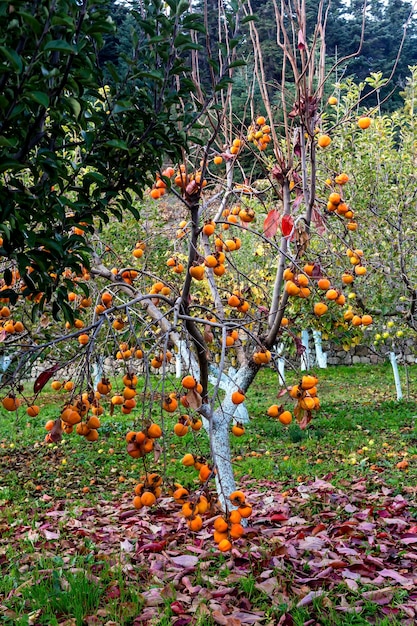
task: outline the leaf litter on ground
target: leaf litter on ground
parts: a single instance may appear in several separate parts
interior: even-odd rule
[[[122,567],[127,584],[139,584],[143,605],[135,619],[134,624],[153,624],[168,602],[174,624],[194,624],[199,611],[207,611],[213,623],[231,625],[269,623],[265,608],[286,606],[288,616],[294,608],[310,607],[327,597],[335,611],[360,613],[368,602],[376,604],[380,615],[401,615],[405,625],[417,622],[417,523],[413,512],[415,492],[408,494],[395,494],[383,481],[379,473],[371,483],[361,476],[354,476],[341,487],[332,485],[332,475],[305,482],[283,493],[280,482],[248,480],[243,487],[254,512],[244,538],[234,542],[231,553],[220,556],[212,540],[210,526],[205,526],[198,534],[191,534],[174,504],[166,497],[152,510],[132,511],[130,494],[113,501],[99,500],[93,505],[81,501],[73,511],[65,500],[48,497],[44,503],[46,508],[37,510],[35,523],[28,517],[24,524],[15,520],[0,540],[0,555],[11,542],[17,554],[25,554],[21,562],[25,573],[37,563],[41,554],[74,556],[88,550],[97,560]],[[23,593],[20,585],[5,598],[10,605],[13,596]],[[253,579],[253,588],[250,594],[244,580]],[[25,553],[24,546],[31,542],[33,553]],[[402,594],[400,602],[393,603],[396,591]],[[2,569],[9,567],[7,560],[1,559]]]

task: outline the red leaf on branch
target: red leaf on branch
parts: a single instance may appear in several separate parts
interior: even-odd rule
[[[302,190],[296,187],[296,197],[293,203],[292,202],[292,207],[293,211],[298,208],[301,204],[304,198],[304,194]]]
[[[312,220],[316,227],[317,231],[319,235],[323,235],[326,231],[325,225],[325,221],[322,216],[317,210],[316,208],[313,208],[312,215]]]
[[[296,348],[297,357],[298,356],[302,356],[307,348],[302,344],[301,338],[296,335],[290,331],[288,331],[288,334],[293,338]]]
[[[154,446],[153,450],[154,458],[154,462],[157,463],[162,453],[162,447],[157,443],[155,443]]]
[[[55,365],[39,374],[34,384],[34,393],[37,393],[43,389],[43,388],[53,375],[57,371],[62,368],[60,364],[55,364]]]
[[[305,430],[312,419],[312,416],[311,411],[306,411],[302,418],[298,422],[299,427],[301,430]]]
[[[272,238],[276,234],[278,227],[280,214],[277,209],[271,209],[268,214],[264,221],[263,232],[264,230],[264,236],[268,238]]]
[[[293,230],[294,222],[293,217],[289,215],[285,215],[282,217],[281,224],[281,228],[282,234],[285,238],[286,237],[290,236]]]

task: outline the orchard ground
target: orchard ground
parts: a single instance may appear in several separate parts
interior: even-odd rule
[[[298,624],[415,624],[417,619],[417,531],[416,520],[417,438],[417,366],[407,367],[409,398],[397,403],[389,364],[378,366],[337,367],[318,371],[321,409],[306,432],[293,425],[286,427],[266,416],[266,407],[276,402],[276,380],[271,370],[263,369],[247,394],[247,405],[252,419],[242,437],[233,437],[232,443],[238,484],[255,510],[244,538],[235,542],[232,553],[220,554],[212,538],[212,521],[207,521],[200,532],[191,534],[172,499],[162,497],[154,508],[132,509],[133,490],[143,472],[143,465],[126,454],[125,433],[132,428],[132,415],[103,415],[99,441],[91,443],[73,433],[57,445],[43,443],[45,421],[56,417],[64,399],[63,392],[45,391],[40,398],[41,414],[29,419],[23,409],[16,415],[2,411],[0,421],[0,595],[1,623],[22,625],[143,624]],[[199,485],[196,471],[180,464],[185,452],[206,451],[205,434],[188,433],[184,438],[170,436],[168,449],[155,464],[147,460],[147,469],[161,472],[165,465],[165,487],[177,482],[195,489]],[[165,418],[164,429],[170,433],[175,420]],[[404,390],[408,384],[403,366],[401,372]]]

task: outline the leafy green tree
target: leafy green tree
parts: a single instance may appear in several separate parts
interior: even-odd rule
[[[0,2],[0,116],[0,156],[1,168],[0,193],[2,246],[0,252],[9,264],[14,264],[24,283],[23,295],[37,298],[40,304],[52,299],[55,315],[61,309],[71,315],[65,304],[66,285],[61,285],[61,276],[66,267],[77,275],[89,266],[89,251],[83,236],[83,229],[93,231],[93,220],[106,221],[109,212],[121,218],[126,211],[137,212],[132,201],[134,194],[141,196],[145,185],[166,158],[177,160],[185,147],[185,137],[178,123],[190,124],[190,111],[183,107],[193,89],[183,54],[192,44],[190,32],[195,22],[185,14],[182,3],[170,2],[168,10],[162,2],[142,2],[144,18],[138,11],[130,16],[136,27],[130,42],[130,57],[125,57],[127,70],[119,72],[115,65],[107,64],[112,83],[106,85],[99,62],[99,53],[114,26],[108,15],[109,3],[105,0],[80,2],[41,0],[35,3],[19,0],[12,5],[5,1]],[[5,264],[6,296],[14,303],[19,295],[13,288],[14,277]]]

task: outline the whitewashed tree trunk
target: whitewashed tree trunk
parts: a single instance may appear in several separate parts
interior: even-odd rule
[[[279,380],[279,384],[284,387],[286,383],[285,378],[285,359],[281,356],[284,350],[284,346],[281,342],[277,347],[276,351],[277,355],[277,361]]]
[[[278,360],[278,366],[279,380],[281,385],[285,387],[286,382],[285,377],[285,359],[280,357]]]
[[[322,345],[322,335],[320,331],[314,330],[312,332],[314,341],[316,357],[316,361],[319,368],[323,369],[327,368],[327,353],[323,352]]]
[[[178,353],[175,358],[175,371],[176,377],[177,379],[181,378],[182,374],[182,359],[180,354]]]
[[[308,330],[302,330],[301,335],[301,342],[305,349],[305,350],[301,356],[301,371],[309,370],[311,366],[311,360],[309,344],[309,335]]]
[[[189,348],[186,341],[179,339],[175,337],[174,340],[178,350],[178,354],[176,356],[176,374],[177,378],[180,378],[182,373],[182,363],[185,367],[185,371],[189,372],[196,380],[200,380],[200,372],[198,363],[197,359],[194,354]]]
[[[228,375],[219,372],[217,368],[210,366],[209,382],[215,385],[217,384],[225,393],[225,398],[230,398],[232,393],[238,389],[239,387],[236,381],[238,372],[232,367],[229,368]],[[234,409],[234,413],[233,416],[234,420],[243,423],[249,423],[249,415],[244,402],[239,405],[233,405]],[[220,379],[218,378],[220,373]]]
[[[99,356],[97,356],[97,358],[93,365],[94,389],[95,388],[96,389],[98,384],[101,380],[103,378],[104,372],[104,361],[103,357]]]
[[[230,427],[233,420],[241,421],[242,404],[238,406],[231,401],[231,394],[238,389],[247,390],[254,378],[256,371],[248,365],[243,365],[236,372],[232,367],[230,372],[233,377],[233,383],[228,381],[225,391],[225,396],[220,406],[213,411],[212,406],[207,404],[202,406],[200,411],[203,416],[203,424],[208,433],[210,439],[211,453],[216,472],[216,485],[219,498],[223,510],[231,508],[229,497],[236,487],[231,457],[230,442]],[[244,408],[246,415],[248,411]],[[219,381],[225,384],[224,380]]]
[[[1,357],[0,355],[0,382],[1,380],[3,375],[7,370],[12,362],[12,358],[10,356],[6,355],[2,355]]]
[[[214,411],[210,426],[211,445],[213,461],[216,468],[216,487],[222,509],[225,511],[231,507],[229,499],[230,494],[236,489],[234,473],[231,459],[230,438],[230,425],[232,418],[227,412],[229,402],[225,402],[226,407],[220,407]]]
[[[395,352],[391,351],[390,350],[389,355],[389,356],[393,372],[395,384],[397,396],[397,400],[401,400],[403,397],[401,383],[399,374],[397,358]]]

